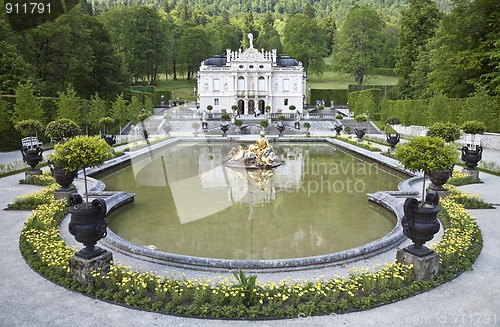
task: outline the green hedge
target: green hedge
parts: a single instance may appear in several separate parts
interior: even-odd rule
[[[386,94],[394,88],[395,88],[395,85],[369,85],[361,84],[363,85],[355,84],[352,84],[348,85],[348,91],[351,92],[357,92],[372,89],[379,89],[381,93],[381,97],[385,99]]]
[[[396,100],[394,101],[383,99],[380,104],[380,118],[384,120],[390,117],[400,117],[402,125],[420,125],[429,126],[436,122],[449,122],[461,125],[464,121],[477,120],[482,121],[486,126],[488,132],[500,133],[500,97],[491,97],[483,95],[477,95],[473,97],[465,98],[454,98],[450,99],[443,95],[439,95],[429,99],[415,100]],[[349,105],[351,109],[352,104],[350,98]]]
[[[348,89],[311,89],[311,98],[309,102],[314,103],[318,100],[325,101],[325,107],[331,107],[331,100],[333,100],[335,104],[346,105],[348,100]]]
[[[132,86],[131,89],[132,91],[136,91],[140,92],[149,93],[153,94],[155,91],[156,87],[154,86]]]
[[[381,102],[381,91],[375,88],[362,91],[349,93],[349,109],[354,112],[355,116],[365,113],[369,115],[370,120],[380,120]]]
[[[160,104],[161,100],[160,99],[161,95],[164,95],[164,100],[166,104],[168,101],[168,100],[172,99],[172,91],[164,90],[156,90],[153,96],[153,102],[156,104]]]

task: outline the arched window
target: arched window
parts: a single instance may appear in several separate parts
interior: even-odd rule
[[[260,91],[264,91],[266,90],[265,79],[265,78],[261,76],[261,77],[258,78],[258,90]]]
[[[237,90],[240,91],[244,91],[245,89],[245,81],[244,77],[240,76],[238,79],[237,84]]]

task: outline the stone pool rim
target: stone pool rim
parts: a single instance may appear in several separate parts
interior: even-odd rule
[[[112,250],[143,260],[180,268],[207,271],[231,271],[237,269],[244,269],[250,271],[262,271],[271,270],[276,272],[311,269],[343,264],[371,257],[387,251],[397,246],[407,239],[404,235],[400,222],[403,216],[402,204],[401,199],[415,194],[410,192],[406,192],[408,183],[412,183],[421,178],[417,177],[401,182],[398,187],[399,191],[384,191],[368,194],[368,200],[388,210],[396,219],[395,227],[388,233],[379,239],[355,248],[328,254],[296,258],[259,260],[229,259],[223,259],[189,256],[159,251],[137,245],[120,237],[108,228],[108,236],[99,241]],[[396,160],[384,156],[379,153],[374,153],[332,138],[287,138],[269,137],[270,141],[289,142],[315,142],[331,144],[358,157],[370,159],[391,169],[410,175],[400,167]],[[101,167],[88,170],[87,173],[92,176],[108,170],[118,165],[126,164],[132,157],[144,155],[152,151],[186,142],[194,142],[203,143],[204,139],[182,138],[176,138],[160,142],[149,147],[111,160]],[[97,192],[104,191],[105,185],[96,179],[96,186],[92,191]],[[123,202],[114,202],[108,210],[113,211],[131,200]],[[206,142],[227,142],[228,138],[207,138]],[[231,138],[231,141],[247,142],[252,141],[247,138]]]

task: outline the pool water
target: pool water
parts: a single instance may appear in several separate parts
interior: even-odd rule
[[[97,177],[106,184],[106,190],[114,190],[136,193],[135,202],[118,209],[108,217],[109,228],[119,236],[133,243],[166,252],[192,256],[225,259],[262,260],[307,257],[332,253],[357,247],[380,238],[392,230],[396,223],[396,218],[386,210],[368,201],[366,193],[384,190],[396,190],[401,178],[374,163],[369,163],[326,143],[280,143],[272,144],[283,165],[271,170],[251,170],[228,168],[224,164],[231,147],[238,144],[182,143],[142,159],[111,173]]]

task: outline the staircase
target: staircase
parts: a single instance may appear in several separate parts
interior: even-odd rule
[[[350,134],[353,134],[355,128],[361,129],[366,128],[366,133],[369,134],[384,134],[383,132],[379,130],[377,126],[370,121],[368,122],[356,122],[354,119],[350,118],[345,118],[341,120],[341,121],[344,126],[344,132],[346,127],[350,127]]]

